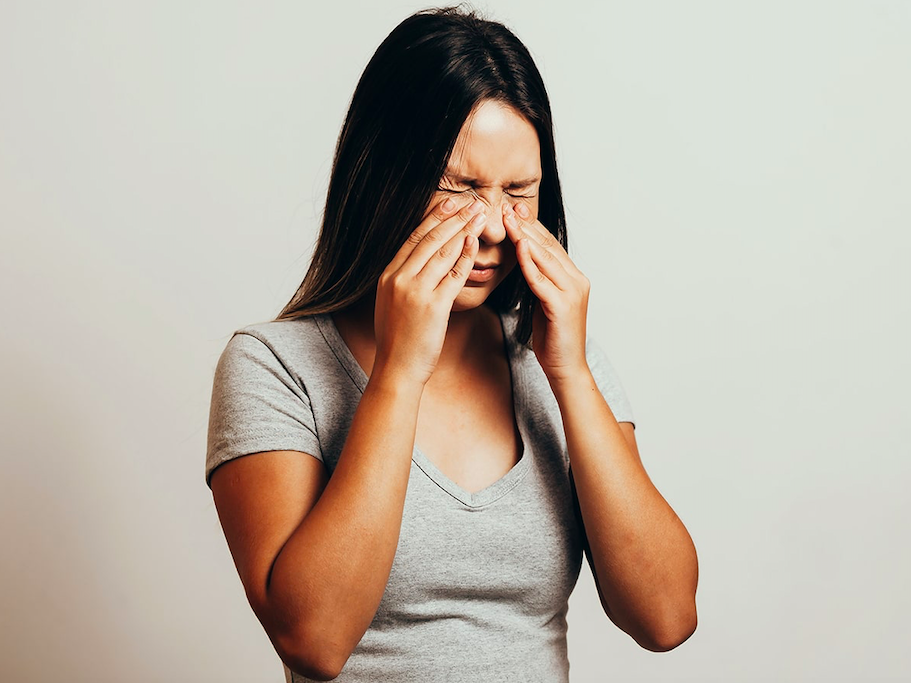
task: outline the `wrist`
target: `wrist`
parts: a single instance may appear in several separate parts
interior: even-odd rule
[[[584,366],[578,366],[562,370],[558,373],[554,372],[547,374],[547,378],[554,394],[558,402],[569,393],[576,393],[583,390],[593,390],[598,391],[597,385],[589,367],[586,363]]]
[[[410,371],[392,366],[377,360],[374,365],[368,380],[368,385],[379,391],[396,394],[413,394],[422,395],[426,380]]]

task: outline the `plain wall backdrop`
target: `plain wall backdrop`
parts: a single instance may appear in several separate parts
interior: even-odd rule
[[[700,559],[699,628],[688,642],[664,655],[642,650],[602,614],[587,563],[569,604],[571,681],[898,681],[909,677],[911,363],[911,2],[541,2],[505,0],[474,5],[513,28],[534,54],[552,97],[572,256],[593,283],[588,324],[622,378],[637,417],[637,436],[646,469],[693,535]],[[5,681],[283,681],[280,662],[245,599],[202,472],[214,364],[235,328],[275,317],[304,276],[317,233],[335,142],[358,77],[378,44],[399,21],[424,4],[403,1],[311,2],[0,2],[0,547],[0,677]]]

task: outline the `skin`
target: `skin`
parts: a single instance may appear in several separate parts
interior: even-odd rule
[[[589,282],[537,218],[537,183],[513,189],[513,181],[540,177],[540,151],[535,129],[514,110],[494,102],[483,102],[465,124],[452,156],[450,171],[421,222],[378,279],[375,299],[332,316],[369,379],[331,479],[319,460],[289,450],[260,453],[229,461],[215,470],[211,482],[218,514],[250,604],[283,661],[293,670],[322,681],[336,677],[369,626],[383,595],[397,545],[422,401],[435,396],[453,401],[461,374],[492,359],[490,351],[479,352],[478,339],[490,341],[492,312],[482,304],[513,267],[518,267],[541,302],[534,316],[534,349],[561,409],[571,466],[588,542],[587,553],[606,615],[646,649],[670,650],[695,630],[696,553],[686,529],[649,480],[640,460],[631,424],[618,424],[594,382],[584,356]],[[500,263],[495,277],[485,284],[465,285],[473,263]],[[489,373],[477,370],[476,382]]]
[[[695,597],[698,580],[698,563],[695,547],[683,523],[651,482],[642,463],[631,423],[618,423],[596,384],[585,359],[586,321],[590,282],[526,205],[520,203],[516,208],[504,207],[504,223],[516,249],[523,275],[539,301],[535,311],[532,337],[534,350],[554,392],[563,420],[572,475],[581,509],[587,544],[586,551],[605,614],[644,648],[655,651],[667,651],[679,645],[695,631],[697,621]]]
[[[478,110],[456,162],[458,174],[487,180],[474,190],[502,211],[496,230],[487,230],[492,242],[500,236],[499,225],[504,227],[508,241],[500,243],[500,255],[515,252],[521,272],[539,301],[535,311],[532,337],[535,354],[552,387],[563,417],[572,474],[582,513],[588,547],[586,553],[594,575],[604,611],[611,620],[649,650],[664,651],[677,646],[692,634],[697,626],[695,595],[698,579],[698,563],[694,544],[683,524],[652,483],[643,466],[631,423],[618,423],[596,385],[584,355],[590,283],[552,234],[537,219],[537,184],[520,192],[533,197],[517,199],[507,197],[503,186],[508,179],[540,177],[540,165],[533,166],[540,153],[535,129],[516,112],[495,102],[485,102]],[[467,305],[473,293],[463,290]]]
[[[483,318],[491,319],[480,307],[517,264],[516,250],[503,222],[503,208],[522,203],[536,215],[541,172],[539,143],[534,127],[512,109],[490,100],[481,104],[468,119],[454,147],[447,169],[425,213],[425,222],[448,199],[453,202],[453,210],[469,207],[474,203],[485,219],[475,232],[479,245],[472,261],[481,264],[499,263],[494,279],[484,283],[470,283],[458,291],[451,303],[445,335],[438,356],[433,348],[413,363],[423,363],[431,374],[425,377],[429,386],[443,386],[461,373],[469,360],[474,361],[472,341]],[[383,346],[382,333],[373,341],[375,321],[390,317],[382,298],[376,306],[366,296],[361,304],[335,316],[336,323],[362,352],[358,359],[369,376],[375,361],[375,346]],[[409,344],[422,344],[423,330],[416,330],[409,335]],[[405,259],[401,252],[391,265],[401,266]],[[513,186],[514,181],[536,180],[523,186]],[[456,249],[456,242],[451,242],[447,248]],[[425,232],[427,239],[435,236]]]
[[[618,423],[597,387],[585,357],[590,282],[546,227],[537,220],[540,177],[540,148],[535,128],[514,109],[494,101],[485,101],[466,122],[434,201],[447,196],[476,195],[484,204],[486,220],[479,236],[481,247],[474,261],[502,264],[496,278],[478,287],[463,287],[454,300],[445,340],[426,391],[436,386],[451,398],[453,384],[471,356],[472,336],[483,301],[517,264],[538,299],[532,334],[534,352],[554,391],[563,419],[573,477],[585,527],[588,557],[606,616],[648,650],[665,651],[677,646],[693,633],[697,623],[695,597],[699,574],[695,547],[683,523],[654,486],[643,467],[632,423]]]

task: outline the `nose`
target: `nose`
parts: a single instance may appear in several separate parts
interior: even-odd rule
[[[506,230],[503,224],[503,203],[508,202],[508,196],[503,193],[481,193],[472,191],[473,195],[484,203],[485,207],[484,211],[487,217],[483,230],[478,236],[479,240],[487,244],[495,245],[503,241],[506,237]]]

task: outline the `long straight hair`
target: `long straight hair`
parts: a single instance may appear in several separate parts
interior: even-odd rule
[[[337,143],[322,223],[310,267],[296,293],[275,320],[291,319],[342,310],[358,302],[375,287],[380,275],[421,220],[438,186],[464,122],[482,101],[496,100],[514,108],[532,124],[539,138],[542,170],[538,218],[565,249],[567,245],[563,202],[558,175],[550,103],[540,74],[525,45],[505,26],[454,6],[417,12],[400,23],[380,45],[366,67],[355,90]],[[529,345],[536,298],[517,265],[485,302],[498,313],[520,309],[516,335],[520,344]]]

